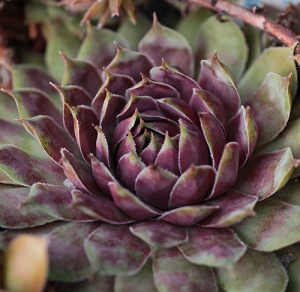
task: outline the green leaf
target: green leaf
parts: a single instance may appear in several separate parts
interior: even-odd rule
[[[248,249],[244,256],[235,264],[233,266],[216,270],[217,278],[220,286],[226,291],[235,292],[239,292],[241,291],[246,292],[269,291],[285,291],[288,279],[284,269],[274,254],[270,253],[261,253]]]
[[[261,251],[274,251],[300,241],[300,207],[291,205],[275,199],[269,198],[256,204],[254,211],[256,212],[256,216],[248,218],[233,227],[234,229],[242,240],[251,248]]]
[[[266,76],[270,71],[284,77],[292,73],[290,85],[289,89],[293,98],[296,92],[297,80],[297,76],[296,67],[294,63],[294,59],[292,58],[295,46],[291,47],[273,47],[266,50],[261,54],[245,73],[244,75],[238,84],[238,89],[241,95],[242,103],[246,102],[261,85]]]
[[[240,78],[245,68],[248,54],[248,49],[244,35],[238,25],[230,18],[223,22],[219,21],[216,16],[212,16],[205,21],[199,28],[197,35],[197,41],[195,45],[196,64],[203,59],[210,59],[216,51],[220,60],[223,63],[230,69],[236,80]]]

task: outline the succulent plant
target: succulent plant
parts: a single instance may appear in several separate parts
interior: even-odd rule
[[[61,85],[46,72],[35,66],[23,65],[15,66],[12,71],[15,90],[3,92],[1,115],[8,118],[1,120],[0,175],[2,186],[0,193],[0,226],[6,230],[0,233],[0,248],[5,249],[11,240],[20,233],[30,233],[46,237],[48,244],[50,267],[49,279],[55,291],[161,291],[216,291],[220,288],[226,291],[283,291],[287,287],[290,253],[297,254],[299,248],[294,244],[300,240],[300,208],[296,192],[285,193],[296,181],[290,179],[298,163],[291,152],[297,153],[298,146],[287,138],[285,145],[276,142],[285,134],[296,86],[296,69],[292,58],[293,48],[268,48],[245,70],[248,51],[245,40],[238,25],[230,20],[226,24],[218,22],[213,15],[203,23],[204,27],[212,25],[220,28],[224,38],[236,31],[230,46],[237,44],[232,58],[230,50],[214,54],[208,59],[201,59],[212,50],[209,34],[202,33],[203,42],[198,42],[193,51],[201,61],[199,74],[195,78],[195,58],[191,47],[181,34],[161,25],[155,18],[152,28],[139,43],[139,52],[128,50],[126,41],[116,33],[104,29],[97,31],[91,28],[75,59],[62,54],[65,65],[65,71]],[[9,120],[15,116],[8,94],[12,96],[18,108],[19,119],[28,133],[18,124]],[[298,288],[297,263],[291,271],[289,288]],[[39,151],[37,143],[42,146],[43,152]]]

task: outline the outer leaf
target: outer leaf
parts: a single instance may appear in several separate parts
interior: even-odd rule
[[[291,205],[275,199],[269,198],[268,199],[258,203],[255,208],[256,216],[249,218],[234,226],[234,228],[242,240],[250,247],[262,251],[273,251],[292,244],[300,240],[300,228],[299,224],[300,216],[300,207]]]
[[[148,261],[142,269],[141,271],[134,275],[130,276],[117,276],[115,282],[114,291],[117,292],[133,291],[138,292],[156,292],[157,290],[155,287],[154,283],[153,278],[152,266],[150,261]]]
[[[21,187],[23,188],[1,188],[0,195],[0,226],[4,228],[23,228],[41,225],[45,224],[56,220],[52,217],[38,210],[34,207],[30,206],[25,206],[21,207],[21,205],[26,199],[30,188]]]
[[[285,148],[285,149],[255,156],[243,167],[239,173],[237,182],[233,188],[245,193],[257,196],[261,200],[267,198],[273,194],[283,186],[284,186],[290,177],[293,171],[296,164],[292,156],[291,150],[289,148]]]
[[[58,80],[61,80],[63,77],[64,67],[64,63],[60,60],[59,52],[62,52],[67,55],[71,57],[75,57],[80,46],[80,40],[74,34],[70,33],[65,30],[61,29],[61,27],[57,27],[48,25],[46,31],[47,39],[46,52],[45,59],[48,70],[51,75]]]
[[[294,62],[292,58],[294,50],[294,46],[290,47],[273,47],[266,50],[260,55],[247,71],[239,82],[238,87],[243,103],[247,101],[260,86],[268,73],[271,72],[275,73],[281,76],[287,76],[292,72],[290,87],[291,96],[294,97],[296,90],[297,77],[296,68]]]
[[[264,81],[258,90],[245,105],[249,106],[258,128],[258,146],[273,140],[285,127],[289,119],[291,108],[291,99],[289,89],[289,83],[291,76],[285,77],[285,78],[273,73],[268,73]],[[269,122],[276,116],[276,123]]]
[[[155,252],[153,262],[153,268],[155,285],[160,292],[167,291],[175,291],[179,288],[184,291],[202,291],[213,292],[217,291],[217,287],[215,278],[212,269],[205,267],[197,266],[192,264],[185,259],[176,248],[172,248],[168,249],[162,249]]]
[[[147,221],[134,224],[129,228],[132,233],[150,245],[151,248],[168,248],[177,246],[179,244],[186,243],[188,240],[188,234],[186,228],[176,226],[166,222],[161,221],[157,221],[151,220],[152,221]]]
[[[88,30],[87,35],[80,47],[77,57],[78,59],[82,59],[87,60],[94,64],[101,69],[109,64],[115,55],[117,50],[114,44],[114,40],[115,41],[126,47],[128,46],[126,38],[124,38],[122,34],[117,33],[107,29],[102,29],[100,30],[91,25],[88,25]]]
[[[61,168],[48,159],[35,157],[28,153],[14,146],[5,145],[0,147],[0,169],[8,175],[12,179],[15,184],[26,186],[30,186],[36,182],[40,182],[56,184],[62,184],[65,178],[65,177]]]
[[[208,59],[217,51],[220,59],[232,72],[236,80],[240,78],[245,68],[248,55],[248,49],[244,35],[238,25],[233,20],[228,17],[225,22],[219,21],[216,16],[212,16],[205,21],[199,28],[197,34],[195,47],[196,61],[197,63],[203,59]]]
[[[260,291],[285,291],[288,279],[285,271],[274,254],[270,253],[261,253],[248,249],[244,256],[235,264],[231,267],[219,269],[217,271],[217,277],[221,287],[225,290],[235,292],[243,291],[247,292]]]
[[[49,243],[48,247],[50,262],[50,270],[49,279],[52,280],[62,282],[77,282],[88,277],[91,268],[83,246],[85,240],[99,225],[99,223],[75,223],[66,224],[56,229],[46,236]]]
[[[150,255],[150,248],[142,241],[133,235],[132,235],[127,226],[115,226],[107,224],[103,224],[93,232],[85,241],[85,250],[94,272],[98,271],[107,275],[111,274],[118,275],[131,275],[137,273],[145,263]]]
[[[189,242],[181,245],[178,247],[188,261],[198,265],[203,265],[213,267],[222,267],[230,265],[238,261],[241,256],[245,253],[246,247],[235,234],[231,229],[227,228],[204,228],[196,225],[190,229],[190,233],[189,234],[190,238]]]
[[[156,15],[154,15],[153,23],[152,27],[140,42],[139,45],[139,51],[151,57],[154,61],[155,65],[160,65],[162,58],[172,66],[177,66],[184,71],[187,75],[192,76],[194,75],[194,60],[191,49],[186,39],[181,35],[175,31],[171,29],[160,24],[157,20]]]

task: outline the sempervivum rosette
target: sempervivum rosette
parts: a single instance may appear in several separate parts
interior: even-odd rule
[[[7,144],[0,147],[1,182],[7,185],[0,193],[1,208],[0,222],[5,231],[0,234],[0,244],[3,249],[19,233],[27,232],[45,236],[49,244],[50,270],[49,278],[55,290],[90,291],[215,291],[220,287],[227,291],[244,291],[245,287],[251,291],[281,291],[286,288],[288,276],[283,266],[273,252],[300,240],[300,207],[286,202],[278,195],[276,199],[271,198],[289,179],[297,163],[290,148],[280,148],[275,151],[265,151],[285,127],[290,116],[291,98],[295,90],[296,71],[291,56],[293,48],[272,48],[265,52],[246,72],[238,84],[244,97],[243,106],[233,78],[215,54],[210,60],[202,60],[199,76],[194,80],[194,58],[187,41],[178,33],[162,26],[155,20],[152,29],[139,43],[139,52],[130,51],[121,45],[122,39],[108,30],[91,31],[75,59],[62,54],[66,69],[61,86],[44,72],[33,66],[19,66],[12,70],[15,87],[27,87],[5,92],[14,98],[20,116],[19,120],[42,147],[48,157],[31,153],[20,148],[33,149],[17,124],[2,119],[4,134],[1,138]],[[55,103],[57,91],[63,104],[61,111]],[[286,66],[278,68],[271,61],[275,57]],[[119,41],[115,45],[117,52],[113,58],[112,39]],[[277,73],[268,73],[271,67]],[[256,152],[256,146],[263,150]]]

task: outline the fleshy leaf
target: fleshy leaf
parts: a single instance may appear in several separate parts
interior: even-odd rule
[[[292,244],[300,240],[300,232],[299,228],[300,208],[299,206],[294,206],[278,200],[269,198],[256,204],[254,211],[256,212],[256,216],[248,218],[233,227],[243,241],[251,248],[262,251],[273,251]]]
[[[36,157],[14,146],[6,145],[0,146],[0,169],[10,177],[16,185],[29,186],[37,182],[42,182],[56,184],[62,184],[65,178],[65,177],[61,168],[48,159]]]
[[[220,208],[209,217],[203,220],[200,224],[201,226],[217,228],[225,227],[230,226],[237,223],[241,221],[246,217],[255,215],[253,209],[258,199],[254,196],[246,195],[236,191],[232,190],[215,199],[207,201],[212,205]]]
[[[160,24],[157,19],[155,13],[152,27],[139,43],[139,51],[151,57],[154,61],[155,65],[160,65],[162,58],[172,66],[176,66],[183,70],[187,75],[192,76],[194,75],[194,60],[191,48],[186,39],[181,35],[175,31],[171,29]]]
[[[198,82],[203,89],[212,93],[218,97],[222,102],[226,113],[228,118],[232,116],[239,110],[240,106],[240,97],[233,80],[226,70],[223,64],[220,63],[216,54],[216,52],[210,60],[202,60],[200,73],[198,78]]]
[[[200,203],[207,194],[213,183],[215,178],[215,172],[213,168],[209,166],[197,166],[191,165],[179,178],[174,186],[170,195],[169,206],[170,209],[177,207],[179,207],[196,204]]]
[[[171,191],[177,179],[177,176],[170,172],[161,168],[150,165],[142,170],[136,178],[135,187],[138,197],[143,201],[161,210],[164,210],[168,208],[168,203]]]
[[[26,199],[28,195],[29,189],[24,187],[10,188],[5,188],[1,187],[0,196],[0,210],[1,208],[0,217],[0,226],[4,228],[23,228],[41,225],[45,224],[49,222],[55,221],[56,219],[38,210],[33,206],[22,206],[22,204]]]
[[[238,177],[237,182],[233,188],[250,195],[256,196],[261,200],[265,199],[273,194],[283,186],[284,186],[290,177],[296,165],[291,152],[290,148],[286,148],[281,150],[258,155],[253,157],[240,171]]]
[[[78,106],[76,107],[69,108],[73,116],[74,132],[77,143],[81,152],[82,156],[86,162],[90,162],[89,155],[91,154],[95,154],[96,150],[96,145],[97,133],[93,125],[97,125],[99,121],[94,112],[92,108],[85,106]]]
[[[226,21],[222,22],[216,16],[212,16],[202,23],[197,32],[196,37],[197,40],[195,46],[196,62],[210,58],[217,50],[219,58],[231,71],[237,81],[244,71],[246,65],[248,54],[248,49],[244,35],[240,27],[233,20],[226,16]]]
[[[148,292],[156,292],[157,290],[154,284],[153,277],[152,266],[150,261],[148,261],[144,266],[141,271],[140,270],[137,274],[130,276],[117,276],[115,280],[115,284],[114,289],[115,292],[121,292],[128,291],[143,292],[147,291]]]
[[[293,205],[300,206],[300,197],[299,195],[300,183],[298,179],[299,178],[295,178],[297,179],[291,180],[286,184],[278,191],[272,196],[272,198],[277,199],[290,204]]]
[[[86,191],[89,193],[96,195],[101,195],[101,192],[96,183],[94,179],[93,180],[92,169],[82,160],[80,160],[75,157],[69,152],[65,149],[62,149],[61,154],[61,162],[64,172],[66,176],[74,186],[76,186],[79,190]]]
[[[154,280],[156,286],[159,291],[175,291],[179,288],[188,291],[200,291],[215,292],[218,290],[215,278],[212,269],[206,267],[198,266],[192,264],[186,260],[176,248],[170,248],[168,249],[162,249],[155,251],[153,262],[153,266]]]
[[[153,218],[161,214],[159,211],[154,209],[141,201],[138,197],[133,194],[128,190],[124,188],[119,184],[115,182],[111,182],[108,184],[112,196],[115,203],[121,210],[132,218],[136,220],[145,220]]]
[[[50,216],[59,220],[70,221],[95,221],[96,219],[85,214],[80,212],[77,209],[71,208],[72,198],[71,193],[72,189],[64,186],[56,186],[45,184],[37,183],[32,186],[29,193],[28,197],[22,206],[33,206],[36,210],[40,210],[46,214]]]
[[[116,206],[111,200],[101,197],[96,197],[86,193],[81,192],[77,190],[72,190],[72,206],[70,207],[77,209],[83,213],[89,216],[98,220],[112,224],[126,224],[134,221],[131,219],[119,209]]]
[[[114,226],[106,224],[103,224],[93,232],[85,241],[85,250],[92,267],[93,271],[97,271],[107,275],[111,274],[116,275],[131,275],[138,272],[146,262],[150,254],[150,248],[141,240],[133,235],[129,230],[128,226]]]
[[[55,94],[55,90],[54,89],[50,84],[50,82],[55,83],[56,83],[54,79],[47,73],[45,72],[43,68],[31,65],[27,65],[21,64],[23,65],[15,65],[12,69],[13,83],[13,87],[14,89],[18,89],[26,87],[31,87],[39,89],[44,92],[51,94]]]
[[[238,174],[239,164],[239,148],[237,143],[233,142],[230,142],[225,145],[221,159],[219,165],[217,172],[216,177],[211,193],[208,198],[209,199],[216,197],[222,194],[231,188],[235,182]]]
[[[38,116],[28,119],[20,119],[21,122],[30,128],[34,135],[45,151],[49,156],[51,158],[57,163],[59,163],[61,156],[60,152],[62,148],[66,148],[71,152],[77,157],[81,157],[81,155],[77,145],[64,130],[64,129],[51,118],[47,116]]]
[[[209,154],[207,146],[202,132],[198,131],[197,132],[190,130],[186,124],[181,120],[180,123],[180,129],[179,152],[179,168],[182,173],[188,169],[192,164],[197,166],[198,165],[202,165],[209,164]]]
[[[101,86],[102,82],[99,70],[92,64],[86,61],[75,59],[62,55],[65,63],[65,71],[62,83],[62,86],[72,85],[76,85],[81,87],[88,91],[93,97],[97,92]]]
[[[91,267],[84,250],[84,242],[86,238],[91,233],[99,226],[99,223],[79,223],[75,222],[66,224],[56,229],[46,236],[48,243],[48,247],[50,262],[49,280],[64,282],[77,282],[86,278],[89,276]]]
[[[195,227],[190,228],[189,236],[190,238],[189,242],[181,245],[178,247],[188,261],[198,265],[203,265],[213,267],[221,267],[228,266],[238,261],[240,257],[244,254],[246,250],[246,246],[242,242],[231,229],[227,228],[206,228],[198,226],[193,226]]]
[[[176,225],[183,226],[193,226],[204,218],[208,216],[212,213],[219,209],[219,207],[218,206],[206,205],[202,204],[204,205],[183,206],[163,213],[164,214],[157,219],[165,221]]]
[[[268,73],[264,81],[258,90],[245,105],[249,106],[258,128],[258,141],[257,145],[259,146],[273,140],[285,127],[289,119],[291,108],[291,99],[289,89],[289,82],[292,76],[282,77],[273,73]],[[269,122],[276,116],[276,123]]]
[[[127,41],[122,35],[107,29],[95,29],[95,27],[91,25],[88,25],[88,32],[86,37],[81,45],[78,53],[77,58],[87,60],[94,64],[101,69],[109,64],[115,55],[117,51],[113,42],[115,41],[126,47],[127,45]]]
[[[188,240],[188,234],[186,228],[173,225],[169,223],[162,221],[149,220],[149,221],[142,222],[131,225],[129,229],[133,234],[149,244],[151,248],[168,248],[177,246],[179,244],[186,243]]]
[[[118,44],[116,44],[117,49],[117,53],[115,57],[111,62],[106,68],[109,71],[113,73],[123,75],[127,75],[133,78],[136,82],[140,80],[140,73],[142,73],[148,77],[150,69],[154,66],[153,61],[149,59],[146,55],[126,49],[122,47]]]
[[[62,124],[61,113],[60,111],[45,93],[37,89],[31,88],[27,88],[23,89],[19,89],[10,91],[5,91],[13,97],[17,105],[20,118],[30,118],[39,115],[44,115],[52,117],[56,121],[60,124]]]
[[[228,125],[227,140],[237,142],[239,146],[239,163],[242,167],[252,153],[256,145],[258,135],[258,131],[256,123],[249,107],[245,108],[244,109],[243,105],[236,115],[229,121]]]
[[[227,268],[217,269],[216,273],[219,284],[224,290],[237,292],[238,291],[252,292],[253,291],[285,291],[288,279],[284,269],[274,254],[270,253],[260,253],[254,250],[248,249],[244,256],[236,263],[232,266]]]
[[[200,121],[202,130],[208,146],[213,163],[213,167],[216,169],[218,168],[221,158],[226,141],[226,139],[224,131],[221,124],[220,123],[212,114],[208,113],[200,113]]]
[[[70,33],[66,30],[62,29],[58,26],[56,27],[53,25],[46,25],[46,35],[47,41],[45,59],[46,64],[50,74],[59,81],[63,78],[64,67],[64,63],[60,60],[59,52],[62,52],[67,55],[71,57],[75,57],[80,46],[80,41],[78,37],[74,34]]]
[[[264,51],[256,60],[246,72],[243,76],[238,85],[239,92],[240,92],[243,103],[247,101],[260,86],[268,73],[271,72],[275,73],[281,76],[287,76],[292,73],[289,89],[292,97],[294,97],[296,90],[297,77],[296,68],[294,61],[292,57],[294,53],[295,46],[290,47],[272,47]]]

